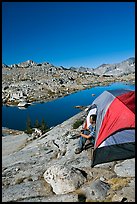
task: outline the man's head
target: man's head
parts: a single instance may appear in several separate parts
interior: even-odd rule
[[[94,127],[96,123],[96,121],[97,115],[93,114],[91,115],[90,116],[90,122]]]

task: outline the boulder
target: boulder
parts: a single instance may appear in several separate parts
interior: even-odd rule
[[[104,182],[105,181],[101,181],[100,179],[98,179],[94,181],[88,186],[83,188],[82,189],[87,199],[86,201],[90,200],[94,200],[99,201],[104,199],[107,195],[108,190],[110,189],[110,185],[109,184]]]
[[[135,160],[134,158],[132,159],[128,159],[120,163],[115,165],[114,170],[117,175],[117,176],[124,177],[135,177]]]
[[[56,194],[64,194],[75,191],[77,189],[86,181],[86,179],[85,177],[79,169],[72,167],[70,167],[62,165],[57,165],[57,164],[48,168],[44,174],[44,178],[48,184],[49,183],[52,186],[53,190]]]
[[[18,107],[24,107],[28,106],[28,103],[24,101],[18,103]]]

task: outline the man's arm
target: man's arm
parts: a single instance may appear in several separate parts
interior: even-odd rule
[[[82,133],[80,133],[81,136],[87,139],[91,138],[92,136],[91,135],[87,135]]]
[[[88,128],[88,130],[86,130],[91,132],[87,134],[83,134],[85,133],[83,129],[80,134],[80,135],[85,138],[88,139],[92,137],[94,138],[95,136],[95,127],[90,126],[92,127]]]

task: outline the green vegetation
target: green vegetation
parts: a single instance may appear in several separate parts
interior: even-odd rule
[[[48,127],[44,120],[44,118],[42,118],[42,121],[40,127],[39,127],[43,134],[44,133],[48,130]]]
[[[83,124],[83,120],[78,119],[73,125],[73,129],[76,129]]]
[[[41,127],[40,126],[38,119],[37,118],[34,124],[34,127],[37,128]]]
[[[30,134],[32,134],[33,130],[32,129],[31,120],[29,116],[28,116],[26,124],[26,128],[25,133]]]
[[[33,134],[31,133],[35,130],[32,128],[37,128],[41,130],[43,134],[44,133],[47,132],[49,129],[44,119],[43,117],[41,123],[41,125],[38,120],[37,118],[36,120],[33,127],[32,126],[30,117],[28,116],[26,124],[26,128],[25,133],[29,134]]]

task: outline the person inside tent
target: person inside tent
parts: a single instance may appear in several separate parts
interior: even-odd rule
[[[84,149],[85,144],[88,139],[90,141],[93,146],[95,141],[95,137],[96,121],[97,115],[95,114],[93,114],[89,116],[89,121],[90,123],[87,129],[82,129],[80,135],[80,139],[78,145],[78,146],[75,150],[75,154],[77,154],[81,153]]]

